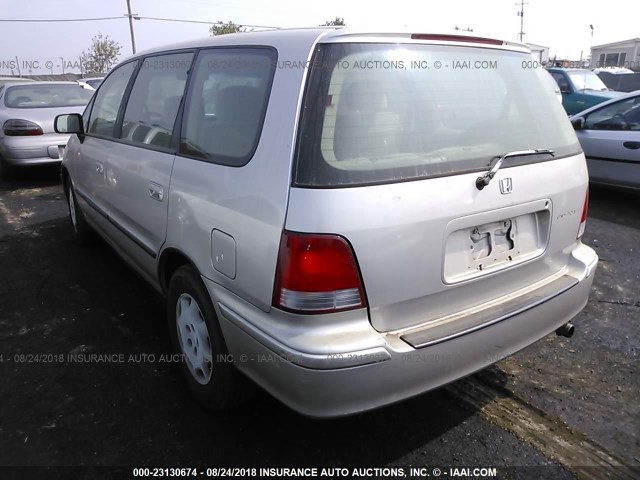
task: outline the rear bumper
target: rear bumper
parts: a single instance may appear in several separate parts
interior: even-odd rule
[[[47,134],[47,135],[31,137],[4,137],[3,142],[0,143],[0,155],[8,164],[16,166],[22,166],[52,163],[60,163],[62,159],[61,149],[66,146],[69,136],[67,135]]]
[[[489,319],[486,325],[415,349],[407,340],[407,332],[379,333],[371,327],[365,311],[352,312],[345,322],[332,324],[330,318],[301,318],[299,324],[289,323],[292,319],[257,310],[216,284],[205,279],[208,288],[216,302],[220,322],[231,357],[236,366],[282,402],[300,413],[316,417],[332,417],[358,413],[411,397],[454,381],[500,360],[524,348],[554,331],[581,311],[587,301],[597,263],[597,254],[586,245],[578,245],[573,252],[571,261],[562,276],[572,278],[571,284],[564,283],[565,289],[531,303],[529,307]]]

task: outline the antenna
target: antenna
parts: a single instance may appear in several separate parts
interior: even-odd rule
[[[522,0],[520,0],[520,2],[515,4],[516,6],[520,6],[520,10],[517,14],[520,18],[520,25],[519,40],[522,44],[523,40],[523,36],[526,34],[523,30],[524,16],[524,5],[528,5],[529,2],[525,2]]]

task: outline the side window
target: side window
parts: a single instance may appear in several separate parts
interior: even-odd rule
[[[137,62],[131,62],[119,67],[107,77],[94,96],[94,102],[89,122],[89,127],[86,131],[89,133],[111,138],[113,138],[115,130],[118,112],[128,83],[135,69]]]
[[[565,93],[570,92],[570,88],[568,82],[566,78],[563,74],[559,73],[553,72],[551,74],[556,81],[559,87],[561,92]]]
[[[142,145],[150,145],[162,148],[169,148],[178,110],[184,93],[188,73],[193,57],[193,53],[179,53],[147,57],[143,62],[134,83],[125,111],[120,138]]]
[[[623,130],[640,131],[640,95],[626,100],[613,103],[602,108],[588,115],[585,120],[585,129],[598,130]]]
[[[189,156],[229,166],[242,166],[251,159],[259,141],[276,65],[276,53],[274,49],[260,48],[219,48],[204,50],[199,54],[189,89],[181,133],[180,153]]]

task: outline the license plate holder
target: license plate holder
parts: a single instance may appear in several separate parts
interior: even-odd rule
[[[545,202],[542,210],[525,213],[515,210],[516,215],[495,218],[501,213],[497,210],[494,215],[484,214],[453,220],[449,225],[445,243],[443,269],[443,281],[448,284],[456,283],[492,273],[532,259],[541,255],[545,251],[549,235],[550,217],[549,202]]]

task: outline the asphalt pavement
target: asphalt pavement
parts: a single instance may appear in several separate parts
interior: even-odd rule
[[[73,243],[65,203],[56,167],[32,172],[13,182],[0,182],[0,466],[238,466],[251,464],[265,466],[491,466],[502,470],[508,478],[537,478],[542,470],[547,478],[597,478],[606,473],[628,479],[640,473],[640,383],[638,369],[640,290],[640,196],[592,187],[590,214],[584,241],[598,251],[600,261],[589,303],[574,321],[577,333],[569,339],[551,335],[519,353],[468,379],[383,409],[344,419],[319,421],[302,417],[261,391],[251,402],[224,414],[204,410],[190,398],[175,367],[169,344],[163,301],[103,243],[84,249]],[[579,466],[626,465],[635,469],[583,470]]]

